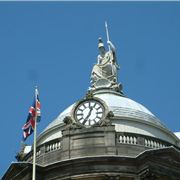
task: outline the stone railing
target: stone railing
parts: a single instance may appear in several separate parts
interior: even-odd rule
[[[45,145],[45,153],[54,151],[60,149],[61,149],[61,141],[54,141],[56,142],[52,142]]]
[[[136,146],[137,142],[137,137],[136,136],[128,135],[130,136],[126,135],[119,135],[118,143],[119,141],[119,143],[130,144],[135,144]]]
[[[57,140],[53,140],[46,143],[38,147],[37,146],[36,155],[37,158],[46,153],[51,152],[56,150],[60,150],[61,148],[61,139],[55,139]],[[24,160],[29,161],[31,162],[33,159],[33,151],[31,151],[31,152],[24,156]]]
[[[153,140],[149,138],[145,138],[145,147],[156,148],[160,148],[168,146],[166,145],[168,144],[164,144],[162,141],[154,140]]]
[[[165,141],[161,140],[160,139],[148,136],[140,135],[141,134],[125,133],[118,133],[116,134],[117,140],[117,144],[127,144],[138,145],[143,146],[149,148],[161,148],[166,147],[171,145],[171,144]]]

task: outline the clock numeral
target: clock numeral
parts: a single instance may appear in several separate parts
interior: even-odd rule
[[[100,107],[100,105],[96,103],[95,104],[95,109],[98,109],[96,108]]]
[[[94,118],[93,120],[95,125],[97,123]]]
[[[89,127],[91,124],[91,120],[89,118]]]
[[[79,119],[78,120],[80,121],[84,118],[82,117]]]
[[[97,111],[102,107],[100,106],[97,108],[96,109]]]
[[[77,110],[83,112],[83,109],[78,108],[80,109]]]
[[[91,102],[89,102],[88,105],[88,107],[91,107]]]
[[[100,120],[101,118],[97,116],[95,119]]]

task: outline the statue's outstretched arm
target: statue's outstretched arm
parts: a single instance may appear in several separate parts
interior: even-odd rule
[[[119,66],[117,62],[115,50],[115,47],[111,41],[107,41],[107,43],[110,47],[111,50],[113,54],[113,61],[117,69],[119,69]]]
[[[111,41],[107,41],[107,43],[110,47],[110,48],[115,54],[115,47]]]

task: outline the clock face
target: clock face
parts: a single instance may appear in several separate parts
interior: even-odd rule
[[[91,126],[98,123],[103,118],[105,109],[103,105],[99,101],[95,100],[84,100],[86,101],[82,101],[76,108],[74,114],[75,120],[86,126]]]

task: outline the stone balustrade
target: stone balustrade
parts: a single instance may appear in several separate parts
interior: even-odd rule
[[[36,155],[37,158],[46,153],[61,149],[61,139],[56,139],[58,140],[49,141],[49,142],[42,145],[38,147],[37,146]],[[25,161],[27,161],[31,162],[33,159],[32,152],[33,154],[32,150],[31,152],[27,154],[24,158]]]
[[[124,135],[120,135],[118,141],[120,143],[128,144],[132,144],[136,145],[137,143],[137,137],[133,136],[129,135],[131,136],[126,135],[128,136]]]
[[[49,143],[45,146],[45,150],[46,154],[48,152],[54,151],[60,149],[61,149],[61,141],[54,141],[56,142]]]
[[[167,147],[167,145],[159,141],[153,140],[149,138],[146,138],[145,141],[145,147],[156,148],[160,148]]]
[[[126,144],[139,145],[149,148],[161,148],[166,147],[171,145],[171,144],[159,139],[153,137],[136,134],[128,133],[117,133],[117,143],[122,144]]]
[[[143,147],[146,149],[162,148],[164,147],[171,146],[171,144],[167,142],[153,137],[141,135],[139,134],[130,133],[116,132],[116,146],[123,145],[131,145],[136,146]],[[38,147],[37,148],[37,153],[36,151],[37,158],[40,158],[41,160],[41,156],[45,155],[45,154],[57,151],[61,151],[62,147],[62,139],[55,139],[57,140],[50,141]],[[27,154],[24,158],[25,162],[26,161],[32,162],[32,150],[31,152]]]

